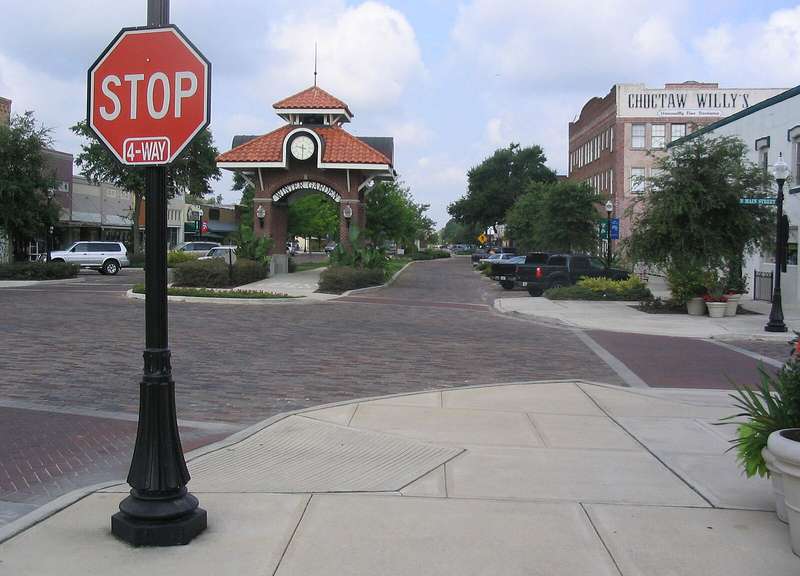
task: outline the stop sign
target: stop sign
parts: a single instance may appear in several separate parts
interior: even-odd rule
[[[154,165],[171,163],[192,139],[210,123],[210,63],[175,26],[158,28],[127,28],[122,30],[88,70],[88,122],[91,129],[124,165]]]

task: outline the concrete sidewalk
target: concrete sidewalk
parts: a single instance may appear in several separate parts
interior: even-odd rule
[[[324,268],[318,268],[300,272],[296,272],[291,274],[282,274],[252,283],[236,287],[237,290],[253,290],[285,294],[289,296],[301,296],[306,299],[315,300],[327,300],[338,297],[338,295],[324,294],[316,292],[319,284],[319,277]]]
[[[521,297],[499,298],[494,301],[495,309],[503,313],[517,314],[546,321],[555,321],[565,325],[588,330],[599,330],[656,335],[731,340],[763,339],[788,342],[793,336],[792,330],[800,330],[800,308],[784,308],[785,322],[789,329],[789,333],[768,333],[763,330],[769,319],[770,302],[746,300],[740,303],[743,307],[759,314],[740,314],[734,317],[715,319],[705,316],[690,316],[686,314],[650,314],[637,310],[638,302],[576,301],[555,301],[540,297]]]
[[[189,546],[165,549],[134,549],[110,535],[109,520],[126,491],[124,485],[93,493],[0,545],[0,573],[12,575],[169,574],[304,575],[564,575],[664,576],[702,574],[706,576],[798,575],[800,559],[790,551],[788,529],[774,514],[769,481],[744,479],[727,449],[732,428],[712,424],[733,411],[726,391],[636,390],[578,381],[551,381],[447,390],[348,403],[280,417],[192,457],[190,487],[209,513],[209,528]]]

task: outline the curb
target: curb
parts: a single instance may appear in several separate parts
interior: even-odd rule
[[[560,383],[582,383],[626,390],[630,391],[630,388],[601,383],[583,379],[547,379],[496,383],[442,388],[358,398],[314,406],[297,410],[279,413],[245,428],[217,442],[196,449],[186,454],[185,459],[187,463],[202,456],[221,450],[244,440],[277,422],[289,417],[319,410],[364,402],[438,392],[517,385],[530,385]],[[74,490],[55,499],[39,507],[25,515],[0,528],[0,544],[16,536],[88,496],[101,490],[124,484],[123,479],[96,484]]]
[[[350,296],[350,295],[368,292],[384,288],[390,286],[402,272],[406,270],[410,266],[419,261],[412,260],[395,273],[388,281],[380,285],[350,290],[338,295],[340,297]]]
[[[633,334],[679,338],[685,338],[701,340],[713,340],[721,342],[732,341],[741,341],[788,342],[792,331],[781,333],[750,333],[726,332],[710,335],[696,335],[672,334],[649,331],[639,331],[614,329],[609,327],[605,328],[589,327],[584,326],[558,318],[527,313],[516,310],[508,310],[504,308],[502,302],[503,298],[496,298],[492,304],[492,308],[498,313],[508,317],[514,317],[526,319],[546,324],[553,325],[568,329],[575,329],[587,331],[600,330],[622,334]]]
[[[326,299],[317,299],[304,296],[289,298],[225,298],[203,297],[175,296],[168,295],[167,299],[171,302],[200,303],[227,304],[250,305],[285,304],[286,303],[294,303],[298,304],[324,301]],[[145,300],[146,296],[145,294],[134,293],[132,288],[126,292],[126,297],[139,300]]]

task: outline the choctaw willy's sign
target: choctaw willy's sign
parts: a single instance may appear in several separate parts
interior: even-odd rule
[[[648,89],[640,84],[634,85],[617,85],[618,117],[643,117],[660,116],[695,118],[728,116],[782,92],[782,89],[720,89],[703,86],[682,88]]]

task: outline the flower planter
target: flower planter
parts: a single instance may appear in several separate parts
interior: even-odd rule
[[[794,553],[800,557],[800,427],[773,432],[768,438],[768,449],[774,458],[774,465],[782,475],[786,509],[789,525],[791,546]]]
[[[728,317],[735,316],[737,312],[739,302],[741,298],[741,294],[729,294],[727,297],[727,306],[725,310],[724,316]]]
[[[727,307],[727,302],[714,302],[710,301],[705,303],[708,309],[709,317],[714,318],[721,318],[725,316],[725,311]]]
[[[788,523],[784,492],[783,475],[777,467],[775,458],[767,447],[762,450],[762,456],[769,471],[775,502],[776,513],[779,519],[784,523]]]
[[[696,297],[687,301],[687,311],[689,315],[701,316],[706,314],[706,308],[705,303],[701,297]]]

